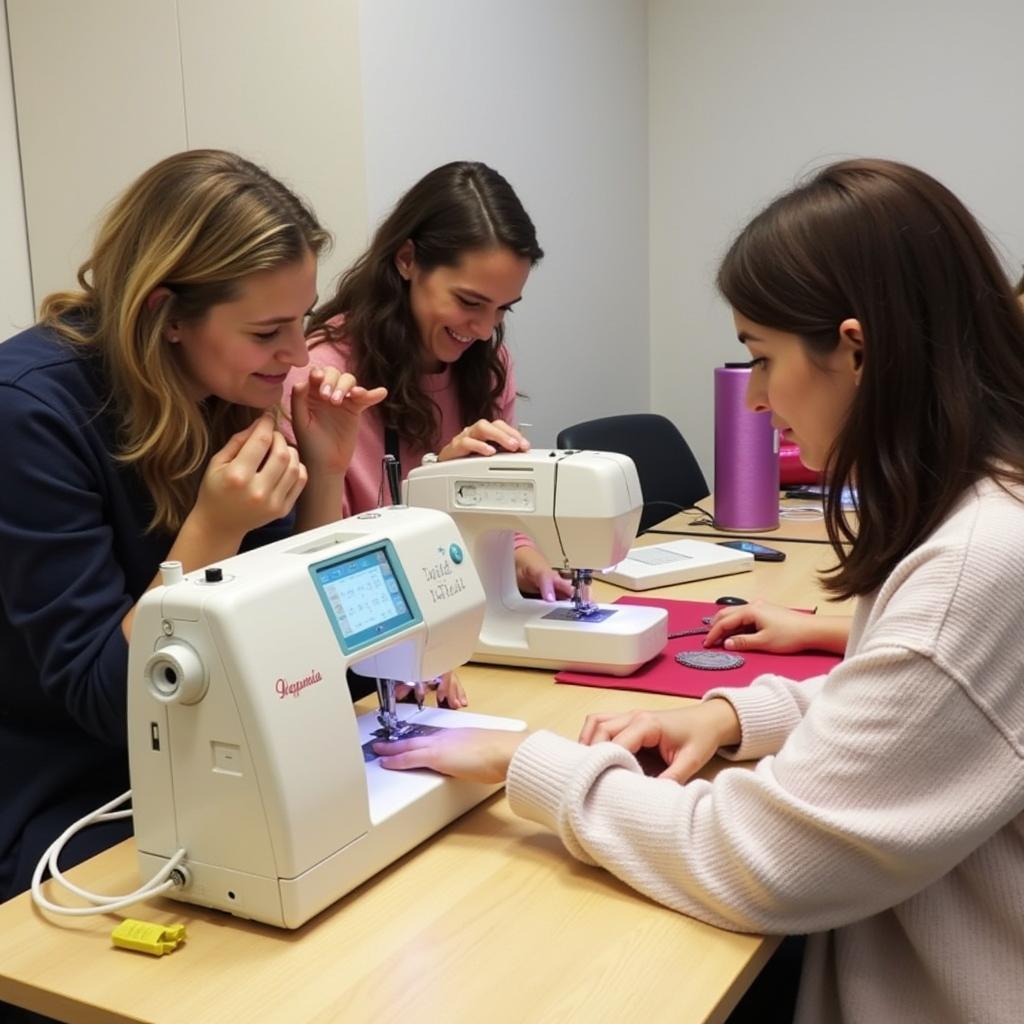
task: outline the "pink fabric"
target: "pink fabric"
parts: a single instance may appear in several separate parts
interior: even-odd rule
[[[347,516],[378,507],[381,479],[381,464],[385,452],[384,423],[377,409],[372,409],[363,415],[355,454],[346,475],[342,516]],[[422,375],[421,387],[437,405],[440,413],[439,449],[467,425],[462,420],[450,365],[440,373]],[[335,367],[344,372],[348,370],[346,355],[338,345],[323,341],[310,349],[311,362],[305,367],[293,370],[286,381],[282,403],[286,410],[290,410],[292,388],[297,382],[306,380],[312,367],[316,365]],[[498,418],[515,426],[515,402],[516,392],[513,368],[506,349],[505,354],[507,372],[505,388],[498,402]],[[404,439],[400,442],[399,453],[403,481],[411,469],[419,466],[423,455],[432,449],[419,445],[409,445]],[[341,326],[345,319],[341,316],[330,320],[331,326]],[[369,389],[378,385],[377,381],[358,381]],[[292,442],[290,423],[283,430]],[[385,489],[384,505],[391,501]]]
[[[743,652],[744,665],[726,670],[705,670],[688,667],[676,662],[675,655],[682,651],[703,651],[703,634],[669,640],[664,650],[629,676],[622,677],[567,671],[559,672],[555,677],[556,682],[580,685],[668,694],[676,696],[698,698],[718,687],[746,687],[761,676],[770,673],[785,674],[789,679],[802,680],[826,674],[842,660],[838,655],[816,652],[782,655],[760,652]],[[669,613],[668,626],[670,633],[702,626],[702,618],[720,612],[722,607],[709,603],[679,600],[622,596],[613,603],[663,608]],[[730,653],[719,647],[710,650]]]

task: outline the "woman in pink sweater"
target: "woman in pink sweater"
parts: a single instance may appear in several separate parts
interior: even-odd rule
[[[979,225],[950,191],[919,170],[882,160],[835,163],[771,204],[744,229],[724,259],[717,279],[754,366],[747,402],[800,444],[803,458],[834,482],[857,484],[857,528],[843,518],[837,485],[825,508],[837,561],[825,584],[836,596],[858,598],[845,658],[829,675],[797,684],[781,677],[763,676],[747,689],[714,689],[702,703],[671,711],[589,716],[578,744],[544,730],[522,737],[467,729],[381,747],[386,768],[429,767],[458,776],[507,781],[508,798],[517,813],[555,829],[576,858],[603,866],[655,900],[726,929],[808,936],[795,1018],[802,1022],[924,1023],[1017,1022],[1024,1004],[1024,641],[1024,311]],[[726,768],[711,781],[687,780],[716,753],[734,760],[760,759],[756,769]],[[668,765],[661,779],[644,777],[633,753],[655,747]]]
[[[338,516],[352,515],[392,501],[381,469],[385,453],[398,458],[401,479],[425,457],[441,460],[529,449],[529,442],[516,427],[514,374],[505,341],[505,319],[521,299],[530,271],[543,256],[533,224],[511,186],[499,173],[479,162],[455,162],[434,169],[407,191],[377,230],[367,251],[341,277],[334,295],[315,312],[309,324],[310,365],[292,373],[285,396],[319,367],[330,367],[387,390],[387,398],[361,418],[356,449],[345,478],[344,500]],[[517,576],[520,588],[549,600],[571,595],[571,585],[560,577],[524,536],[515,545]],[[437,695],[456,708],[467,703],[456,678],[447,677]]]

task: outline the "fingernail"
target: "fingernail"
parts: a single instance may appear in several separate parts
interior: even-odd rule
[[[320,393],[324,397],[330,397],[332,392],[330,385],[326,383],[322,385]]]

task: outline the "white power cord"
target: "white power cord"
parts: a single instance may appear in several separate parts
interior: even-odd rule
[[[150,881],[131,893],[119,897],[92,893],[70,882],[60,871],[57,862],[64,845],[78,832],[92,823],[121,819],[132,816],[132,809],[113,810],[131,797],[131,789],[120,796],[88,814],[67,828],[45,851],[33,872],[31,890],[33,900],[37,906],[53,913],[74,916],[85,916],[115,911],[168,890],[181,883],[170,876],[177,870],[181,874],[180,866],[186,855],[185,849],[179,849]],[[47,899],[42,893],[42,875],[48,867],[54,882],[92,904],[86,907],[70,907],[54,903]]]

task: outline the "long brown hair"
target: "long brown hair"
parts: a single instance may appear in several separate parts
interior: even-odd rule
[[[927,174],[901,163],[862,159],[833,164],[772,203],[740,233],[718,271],[718,288],[733,308],[755,323],[799,335],[812,358],[825,356],[837,346],[841,322],[856,317],[865,336],[862,377],[846,421],[827,459],[826,474],[831,484],[825,510],[828,533],[839,560],[825,586],[839,598],[867,594],[878,588],[895,566],[942,522],[969,486],[988,475],[1006,484],[1024,481],[1024,316],[1007,276],[978,223],[951,192]],[[841,512],[839,483],[856,483],[858,522],[853,528]]]
[[[177,530],[193,506],[209,453],[222,447],[232,432],[251,422],[257,413],[214,397],[199,405],[189,399],[181,368],[163,334],[169,320],[199,321],[212,306],[236,299],[242,277],[299,261],[308,253],[319,254],[330,238],[307,205],[267,172],[236,154],[214,150],[189,150],[164,159],[140,176],[114,204],[100,229],[91,255],[77,273],[79,289],[51,294],[41,304],[40,321],[71,343],[97,351],[110,381],[110,399],[120,416],[118,459],[137,467],[155,503],[150,529]],[[146,300],[157,287],[169,288],[170,297],[152,309]]]
[[[423,363],[422,341],[411,312],[407,283],[399,274],[395,259],[399,248],[411,239],[416,263],[423,271],[456,266],[467,252],[503,246],[534,265],[543,257],[533,224],[509,183],[497,172],[480,162],[453,162],[429,172],[406,193],[377,230],[367,251],[341,277],[334,295],[314,313],[309,325],[310,333],[321,332],[312,344],[328,341],[344,347],[355,376],[369,386],[385,385],[389,393],[381,411],[387,425],[396,429],[400,436],[419,445],[437,445],[437,407],[418,385]],[[506,383],[506,360],[503,352],[504,326],[499,324],[490,340],[477,342],[453,364],[452,371],[463,422],[494,418]],[[338,314],[346,315],[343,331],[333,330],[326,322]]]

